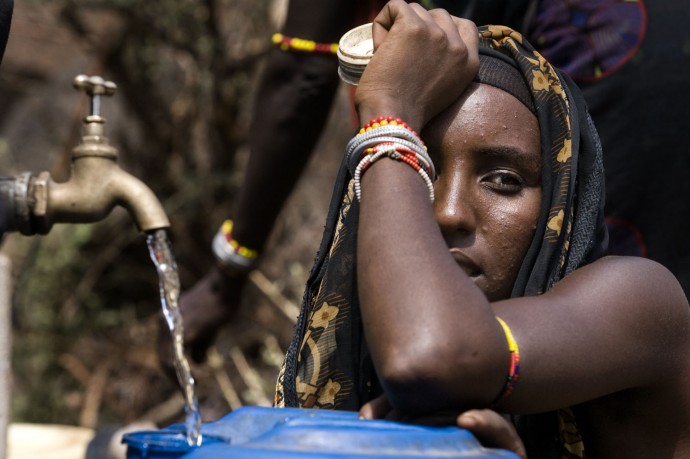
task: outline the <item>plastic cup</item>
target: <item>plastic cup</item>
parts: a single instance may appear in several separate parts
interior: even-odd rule
[[[354,86],[357,86],[363,72],[374,53],[373,47],[372,30],[372,24],[368,23],[357,27],[349,31],[342,36],[339,42],[337,53],[339,64],[338,72],[341,79],[345,82]]]

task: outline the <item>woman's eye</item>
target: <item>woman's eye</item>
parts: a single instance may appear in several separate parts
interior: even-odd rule
[[[525,183],[523,179],[518,174],[507,172],[496,172],[486,176],[482,181],[488,186],[500,192],[504,192],[508,193],[519,192],[524,187]]]

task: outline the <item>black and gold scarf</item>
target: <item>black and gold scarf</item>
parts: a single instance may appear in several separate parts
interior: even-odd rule
[[[480,27],[480,56],[493,59],[480,59],[480,71],[476,81],[497,85],[484,76],[483,66],[495,58],[514,67],[522,77],[532,100],[526,102],[537,115],[541,131],[542,165],[542,203],[537,229],[514,286],[512,297],[542,294],[570,272],[602,256],[606,250],[607,237],[603,219],[603,172],[600,143],[579,91],[569,78],[550,65],[519,33],[501,25]],[[356,252],[358,217],[358,203],[354,196],[352,179],[344,162],[338,175],[320,248],[307,284],[295,334],[278,379],[275,406],[282,406],[354,410],[381,393],[364,337],[357,295],[356,272]],[[554,427],[554,433],[562,450],[539,454],[540,457],[580,457],[581,442],[566,410],[561,416],[525,417],[518,422],[534,432],[534,426]],[[540,433],[536,446],[542,446],[545,438]],[[526,438],[528,451],[533,449]],[[566,435],[570,429],[575,435]]]

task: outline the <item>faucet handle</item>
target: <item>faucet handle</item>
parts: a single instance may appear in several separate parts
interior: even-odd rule
[[[73,85],[76,89],[84,91],[91,99],[90,116],[100,117],[100,96],[113,96],[117,88],[116,84],[114,82],[105,80],[99,76],[77,75],[73,81]]]
[[[103,77],[97,76],[77,75],[74,79],[73,84],[76,89],[81,89],[91,96],[100,95],[110,96],[114,94],[117,88],[116,84],[111,81],[107,81],[102,78]]]

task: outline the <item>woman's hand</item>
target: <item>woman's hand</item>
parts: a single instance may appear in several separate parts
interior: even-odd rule
[[[523,459],[527,458],[525,448],[512,423],[502,415],[492,410],[486,409],[480,410],[476,409],[467,411],[461,414],[455,419],[458,426],[471,432],[480,442],[485,447],[504,449],[513,452]]]
[[[486,409],[479,409],[469,410],[456,416],[450,416],[442,414],[435,416],[411,419],[400,415],[392,407],[386,396],[383,395],[363,405],[359,412],[360,419],[384,419],[393,421],[410,422],[427,425],[446,425],[454,423],[459,427],[470,431],[484,447],[503,449],[513,452],[523,459],[527,458],[524,446],[514,427],[510,421],[500,414],[492,410]]]
[[[362,122],[381,115],[400,117],[419,132],[427,122],[457,99],[474,77],[478,69],[478,37],[476,26],[470,21],[453,17],[443,9],[427,10],[417,4],[408,4],[403,0],[391,0],[376,17],[373,24],[373,34],[375,53],[363,74],[356,92],[355,101]]]

